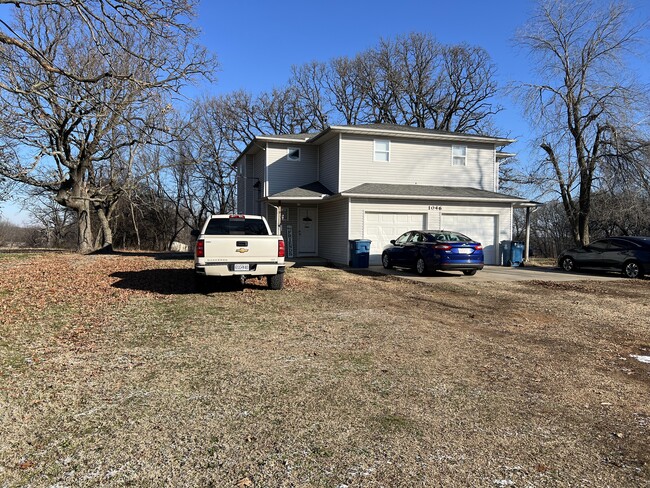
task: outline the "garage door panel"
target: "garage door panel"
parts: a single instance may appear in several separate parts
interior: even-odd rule
[[[426,214],[422,214],[379,212],[366,212],[364,216],[364,238],[371,240],[370,257],[370,264],[381,264],[381,253],[385,247],[390,243],[390,240],[395,239],[405,232],[417,229],[425,229]]]
[[[442,214],[442,229],[456,231],[461,233],[483,244],[485,264],[498,264],[497,216],[493,215],[467,214]]]

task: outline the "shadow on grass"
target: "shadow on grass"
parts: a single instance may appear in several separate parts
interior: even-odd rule
[[[247,283],[243,285],[238,278],[213,278],[206,280],[202,286],[197,286],[194,269],[180,269],[169,268],[165,269],[151,269],[136,271],[126,271],[113,273],[109,276],[120,279],[111,286],[116,288],[150,292],[165,295],[208,294],[213,293],[240,292],[244,287],[255,289],[265,289],[265,287],[254,283]]]
[[[153,251],[139,251],[117,250],[109,245],[89,253],[89,255],[106,255],[132,257],[151,257],[157,260],[191,260],[195,257],[192,252]]]

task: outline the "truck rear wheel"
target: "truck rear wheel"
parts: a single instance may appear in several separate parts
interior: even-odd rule
[[[269,289],[274,290],[281,290],[284,285],[284,272],[279,274],[271,275],[267,276],[267,284]]]
[[[204,293],[207,289],[207,278],[205,275],[201,274],[195,273],[194,279],[195,283],[195,287],[196,291],[200,293]]]

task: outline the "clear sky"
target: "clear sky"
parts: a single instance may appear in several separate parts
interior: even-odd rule
[[[218,56],[220,66],[216,83],[203,85],[187,94],[219,94],[241,89],[256,93],[282,85],[289,79],[291,66],[313,61],[325,61],[343,55],[351,56],[376,45],[382,37],[390,38],[412,32],[430,33],[444,44],[466,43],[480,46],[487,50],[496,66],[499,84],[504,88],[509,82],[530,80],[533,73],[525,53],[517,48],[513,40],[515,32],[526,21],[535,5],[535,0],[467,0],[463,1],[419,0],[335,0],[316,2],[289,0],[270,1],[266,0],[229,1],[217,0],[201,0],[198,12],[198,24],[202,31],[201,42]],[[530,146],[529,127],[520,109],[503,93],[497,101],[506,108],[496,118],[496,124],[503,134],[519,140],[507,149],[520,154],[521,159],[528,159]],[[650,19],[650,0],[630,0],[637,10],[639,19]],[[4,205],[3,218],[16,221],[23,220],[16,205]],[[639,60],[639,69],[646,82],[650,82],[650,66],[646,57]]]
[[[511,39],[516,29],[524,23],[535,3],[531,0],[503,0],[499,1],[471,0],[456,2],[429,0],[403,0],[399,1],[375,0],[334,0],[327,2],[307,2],[294,0],[275,2],[255,0],[243,4],[203,0],[199,10],[199,23],[203,30],[203,43],[218,54],[220,66],[217,83],[203,90],[212,93],[223,93],[242,88],[254,93],[284,84],[289,77],[291,65],[299,65],[312,61],[325,61],[338,56],[351,56],[376,45],[382,37],[389,38],[413,32],[429,33],[446,45],[464,43],[481,46],[489,52],[498,69],[499,80],[503,85],[509,81],[523,79],[527,73],[525,55],[516,49]],[[499,128],[512,137],[519,138],[525,134],[525,126],[513,107],[509,107],[498,119]],[[501,103],[507,105],[505,98]]]

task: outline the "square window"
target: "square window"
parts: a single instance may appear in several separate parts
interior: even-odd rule
[[[287,160],[292,161],[300,161],[300,156],[301,156],[300,152],[300,148],[290,147],[287,150]]]
[[[390,141],[386,140],[374,140],[374,161],[383,162],[390,162]]]
[[[452,166],[466,166],[467,150],[467,146],[452,145],[452,160],[451,162]]]

